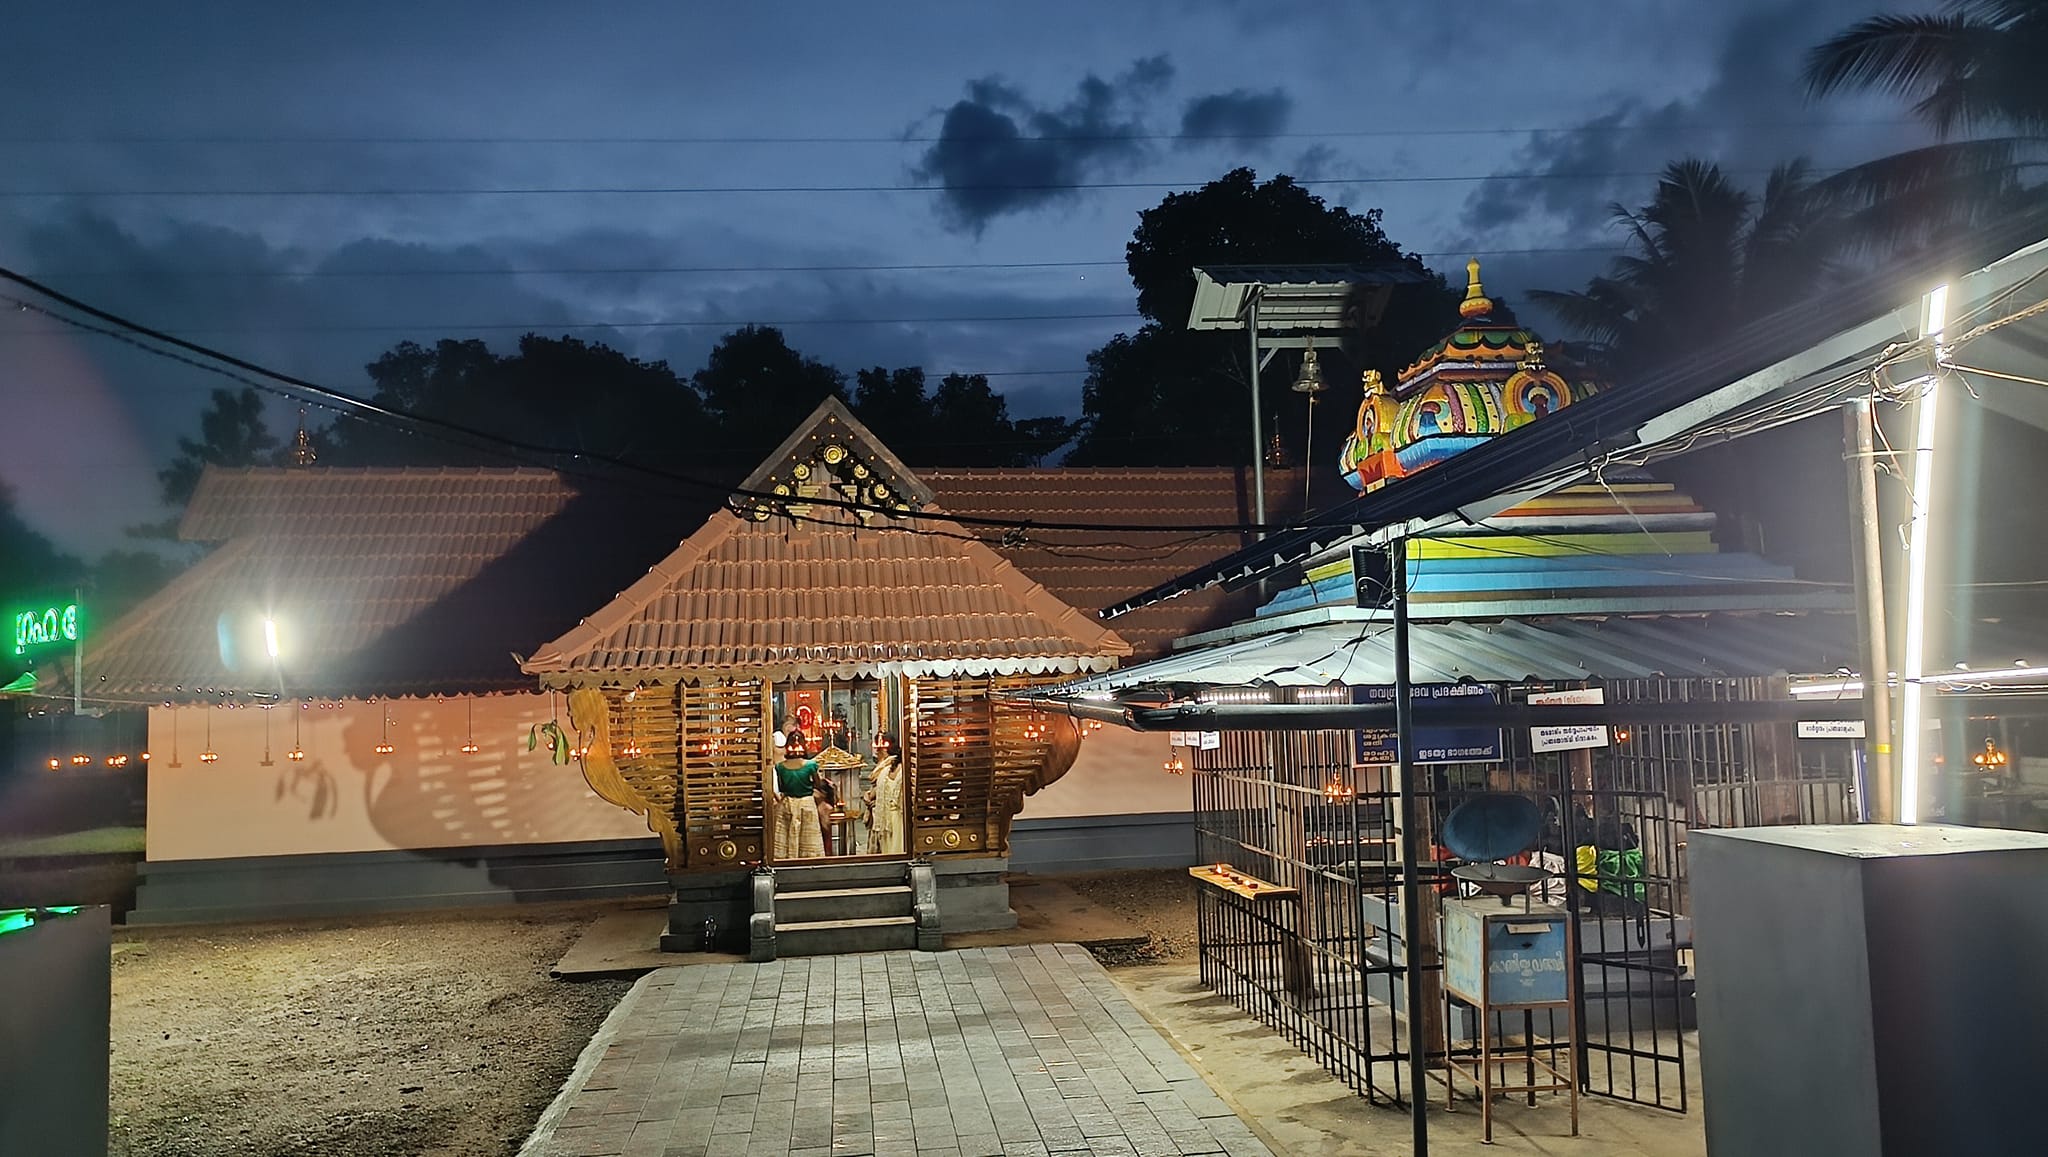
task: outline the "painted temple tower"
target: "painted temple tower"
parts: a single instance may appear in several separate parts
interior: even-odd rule
[[[1526,328],[1493,320],[1494,304],[1483,292],[1478,260],[1468,262],[1468,285],[1458,328],[1403,371],[1390,390],[1377,370],[1363,373],[1364,394],[1354,431],[1341,449],[1340,467],[1347,482],[1362,493],[1414,473],[1589,396],[1599,388],[1586,377],[1547,362],[1540,340]]]

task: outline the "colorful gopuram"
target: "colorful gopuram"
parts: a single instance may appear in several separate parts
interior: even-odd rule
[[[1792,570],[1749,553],[1722,550],[1716,539],[1717,516],[1674,488],[1639,471],[1608,470],[1599,480],[1561,489],[1453,534],[1409,541],[1407,553],[1412,614],[1428,620],[1550,614],[1577,615],[1694,613],[1739,609],[1831,609],[1840,599],[1798,583]],[[1339,467],[1360,492],[1372,491],[1582,400],[1602,388],[1581,372],[1546,362],[1540,340],[1526,328],[1496,322],[1473,260],[1458,328],[1403,371],[1390,391],[1376,372],[1366,371],[1357,427],[1343,450]],[[1352,600],[1352,562],[1347,554],[1312,561],[1302,584],[1279,593],[1257,612],[1263,618]]]
[[[1363,493],[1425,468],[1591,395],[1598,387],[1582,375],[1571,381],[1545,361],[1541,342],[1527,329],[1493,320],[1494,303],[1484,295],[1476,259],[1468,264],[1468,289],[1460,305],[1461,325],[1402,372],[1390,391],[1377,371],[1366,371],[1356,427],[1341,451],[1341,468],[1347,481]]]

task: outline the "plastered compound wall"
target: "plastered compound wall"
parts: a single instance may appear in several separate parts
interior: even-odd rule
[[[535,694],[377,702],[345,701],[334,707],[151,708],[146,855],[152,861],[586,841],[649,836],[644,820],[603,801],[590,791],[577,764],[552,764],[545,745],[527,752],[528,729],[551,718],[549,696]],[[378,754],[388,710],[390,754]],[[296,743],[306,753],[303,762],[286,759]],[[220,758],[207,764],[198,757],[210,747]],[[459,749],[472,739],[480,750],[471,755]]]

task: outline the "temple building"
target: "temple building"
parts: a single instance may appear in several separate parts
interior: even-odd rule
[[[1175,637],[1251,613],[1256,592],[1206,592],[1104,627],[1093,612],[1117,593],[1245,545],[1242,535],[1010,533],[902,514],[901,507],[1002,521],[1233,525],[1251,520],[1245,469],[909,469],[832,401],[758,474],[796,499],[847,472],[872,513],[845,523],[832,506],[795,501],[765,512],[728,505],[725,491],[650,503],[641,492],[534,469],[208,468],[181,523],[180,536],[208,553],[143,606],[87,634],[85,703],[138,718],[132,758],[146,764],[147,846],[132,923],[257,918],[428,906],[667,895],[675,884],[701,894],[721,872],[778,862],[769,812],[773,732],[800,732],[840,804],[822,811],[816,847],[837,863],[928,855],[943,869],[945,902],[979,897],[984,922],[1009,917],[998,882],[1004,866],[1034,872],[1187,864],[1193,843],[1186,776],[1172,775],[1169,737],[1092,728],[1084,746],[1033,713],[1000,712],[978,697],[989,688],[1072,676],[1161,655]],[[43,658],[37,692],[57,712],[71,706],[69,663]],[[1269,509],[1301,493],[1298,471],[1268,472]],[[747,913],[720,909],[721,935],[745,943]],[[873,772],[892,753],[895,778]]]

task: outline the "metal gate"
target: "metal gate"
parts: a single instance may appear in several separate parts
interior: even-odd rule
[[[1583,1091],[1680,1112],[1689,1109],[1690,1030],[1695,1026],[1685,838],[1691,827],[1853,819],[1850,761],[1793,744],[1790,726],[1677,725],[1612,729],[1609,747],[1573,752],[1532,752],[1527,730],[1507,732],[1500,763],[1425,767],[1424,829],[1478,791],[1515,792],[1542,801],[1550,818],[1537,852],[1558,876],[1544,896],[1575,914],[1577,1073]],[[1217,748],[1193,752],[1197,856],[1257,879],[1263,890],[1247,896],[1204,886],[1197,903],[1204,984],[1280,1032],[1370,1100],[1407,1102],[1404,985],[1409,956],[1401,932],[1395,785],[1384,768],[1352,765],[1353,732],[1224,732]],[[1608,701],[1777,698],[1784,693],[1773,679],[1609,682]],[[1435,1048],[1459,1057],[1472,1048],[1455,1011],[1441,1007],[1441,965],[1427,940],[1418,954]],[[1437,847],[1420,874],[1426,922],[1453,884]],[[1310,702],[1348,690],[1238,692],[1276,701]],[[1537,1031],[1539,1050],[1564,1034]],[[1509,687],[1509,702],[1523,700],[1525,688]]]

